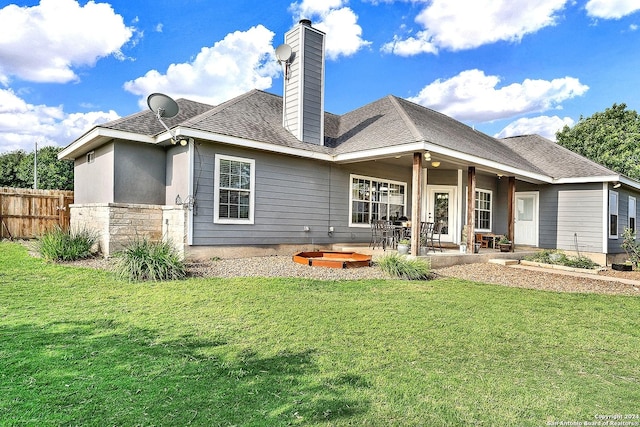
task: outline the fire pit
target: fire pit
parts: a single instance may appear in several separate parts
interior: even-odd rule
[[[318,267],[339,268],[350,268],[367,267],[371,265],[371,255],[367,255],[353,252],[314,251],[313,251],[308,252],[299,252],[293,255],[293,261],[305,265]]]

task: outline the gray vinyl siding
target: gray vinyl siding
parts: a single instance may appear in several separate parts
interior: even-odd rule
[[[195,176],[200,175],[196,197],[197,203],[193,218],[193,245],[246,245],[321,244],[357,242],[370,242],[370,228],[349,227],[349,207],[350,173],[406,182],[410,193],[411,168],[388,172],[385,168],[369,165],[354,165],[344,166],[250,150],[237,149],[222,145],[208,144],[200,147],[195,158]],[[216,153],[255,160],[255,207],[254,224],[214,224],[214,170]],[[334,226],[333,236],[328,235],[329,226]],[[311,229],[307,232],[303,231],[305,226]]]
[[[508,177],[503,177],[499,179],[495,177],[495,190],[493,194],[494,199],[493,204],[493,220],[492,225],[493,229],[492,232],[496,234],[506,235],[508,231],[508,201],[509,181]]]
[[[539,186],[519,182],[518,191],[539,191],[539,246],[542,248],[589,252],[602,252],[603,244],[602,240],[604,219],[602,216],[603,208],[602,184],[543,185]]]
[[[584,185],[580,188],[570,189],[563,186],[557,187],[558,197],[558,204],[557,249],[576,250],[590,252],[601,252],[603,247],[602,241],[603,231],[603,207],[602,184],[596,186],[590,185]]]
[[[636,232],[638,236],[638,212],[640,201],[640,193],[623,188],[614,189],[610,187],[608,191],[614,191],[618,193],[618,238],[608,238],[608,252],[613,254],[626,252],[621,247],[623,240],[623,235],[625,228],[629,227],[629,197],[631,196],[636,198]],[[609,219],[608,216],[608,208],[606,221],[608,230]],[[607,203],[609,198],[607,193]]]
[[[492,192],[492,232],[506,234],[506,213],[507,207],[506,200],[506,189],[503,195],[499,191],[498,180],[496,176],[476,173],[476,190],[484,190]],[[460,212],[461,216],[461,224],[466,224],[467,201],[468,187],[467,183],[468,175],[467,170],[464,170],[462,176],[463,183],[462,190],[462,204]],[[509,182],[504,177],[500,182]]]
[[[429,168],[427,175],[427,181],[428,185],[438,185],[457,186],[458,182],[458,177],[457,170],[430,169]]]
[[[301,37],[300,31],[291,31],[285,35],[285,41],[292,49],[293,54],[289,69],[288,79],[284,79],[283,106],[284,110],[283,119],[283,127],[291,132],[294,136],[299,136],[300,123],[298,119],[299,115],[300,97],[301,73],[300,49]]]
[[[305,43],[304,61],[303,116],[303,125],[302,141],[317,144],[323,144],[322,124],[324,120],[323,105],[323,80],[322,76],[323,70],[323,46],[324,36],[312,30],[305,28],[304,45]]]
[[[285,35],[285,42],[292,48],[293,56],[289,69],[289,78],[285,79],[284,98],[284,110],[283,125],[301,141],[322,145],[324,141],[323,131],[324,119],[324,77],[324,34],[310,27],[300,25]]]

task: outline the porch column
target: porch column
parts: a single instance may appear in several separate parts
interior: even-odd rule
[[[422,175],[423,157],[422,153],[416,152],[413,156],[412,185],[412,202],[411,225],[411,255],[416,257],[419,253],[420,245],[420,228],[422,197]]]
[[[467,205],[467,243],[467,253],[473,253],[474,246],[475,230],[475,202],[476,180],[476,172],[475,167],[470,166],[468,169],[468,182]]]
[[[515,192],[516,188],[515,177],[511,176],[510,175],[508,183],[508,209],[507,218],[508,222],[507,227],[507,236],[510,241],[512,241],[511,250],[513,252],[515,247],[515,243],[514,239],[515,235]]]

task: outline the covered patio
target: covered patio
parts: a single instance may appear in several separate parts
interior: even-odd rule
[[[526,241],[519,241],[516,234],[516,182],[521,181],[525,186],[544,182],[541,178],[504,165],[492,164],[473,158],[461,159],[459,153],[443,153],[441,147],[425,142],[413,144],[412,148],[419,146],[421,150],[406,151],[408,147],[397,147],[374,153],[368,153],[363,156],[349,158],[337,156],[340,163],[372,162],[377,165],[396,170],[411,170],[411,183],[404,214],[410,221],[411,255],[419,256],[421,222],[437,223],[441,222],[445,224],[445,231],[441,241],[455,247],[446,251],[459,253],[459,244],[466,244],[466,254],[472,254],[478,235],[483,235],[495,245],[498,236],[506,236],[511,243],[512,251],[516,245],[537,246],[537,238]],[[537,202],[523,207],[533,210],[529,215],[537,218]],[[477,205],[483,207],[477,212]],[[483,199],[477,200],[478,193]],[[537,236],[537,229],[533,231]]]
[[[535,253],[538,249],[531,247],[518,247],[510,252],[503,252],[489,248],[481,248],[478,253],[469,252],[461,253],[459,247],[448,244],[443,246],[443,251],[425,251],[426,248],[421,248],[420,252],[416,257],[429,261],[432,268],[442,268],[462,264],[486,263],[492,260],[512,260],[517,261]],[[332,246],[332,250],[349,252],[351,251],[372,256],[374,261],[379,258],[392,253],[398,253],[393,249],[388,249],[384,250],[381,248],[372,249],[366,244],[337,244]]]

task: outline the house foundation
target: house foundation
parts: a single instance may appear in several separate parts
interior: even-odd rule
[[[123,249],[136,239],[146,238],[151,241],[158,241],[163,240],[171,242],[180,256],[184,258],[187,239],[187,215],[188,209],[180,205],[174,206],[112,203],[94,203],[90,204],[76,204],[70,205],[71,222],[76,229],[94,231],[98,236],[99,252],[106,258]]]

